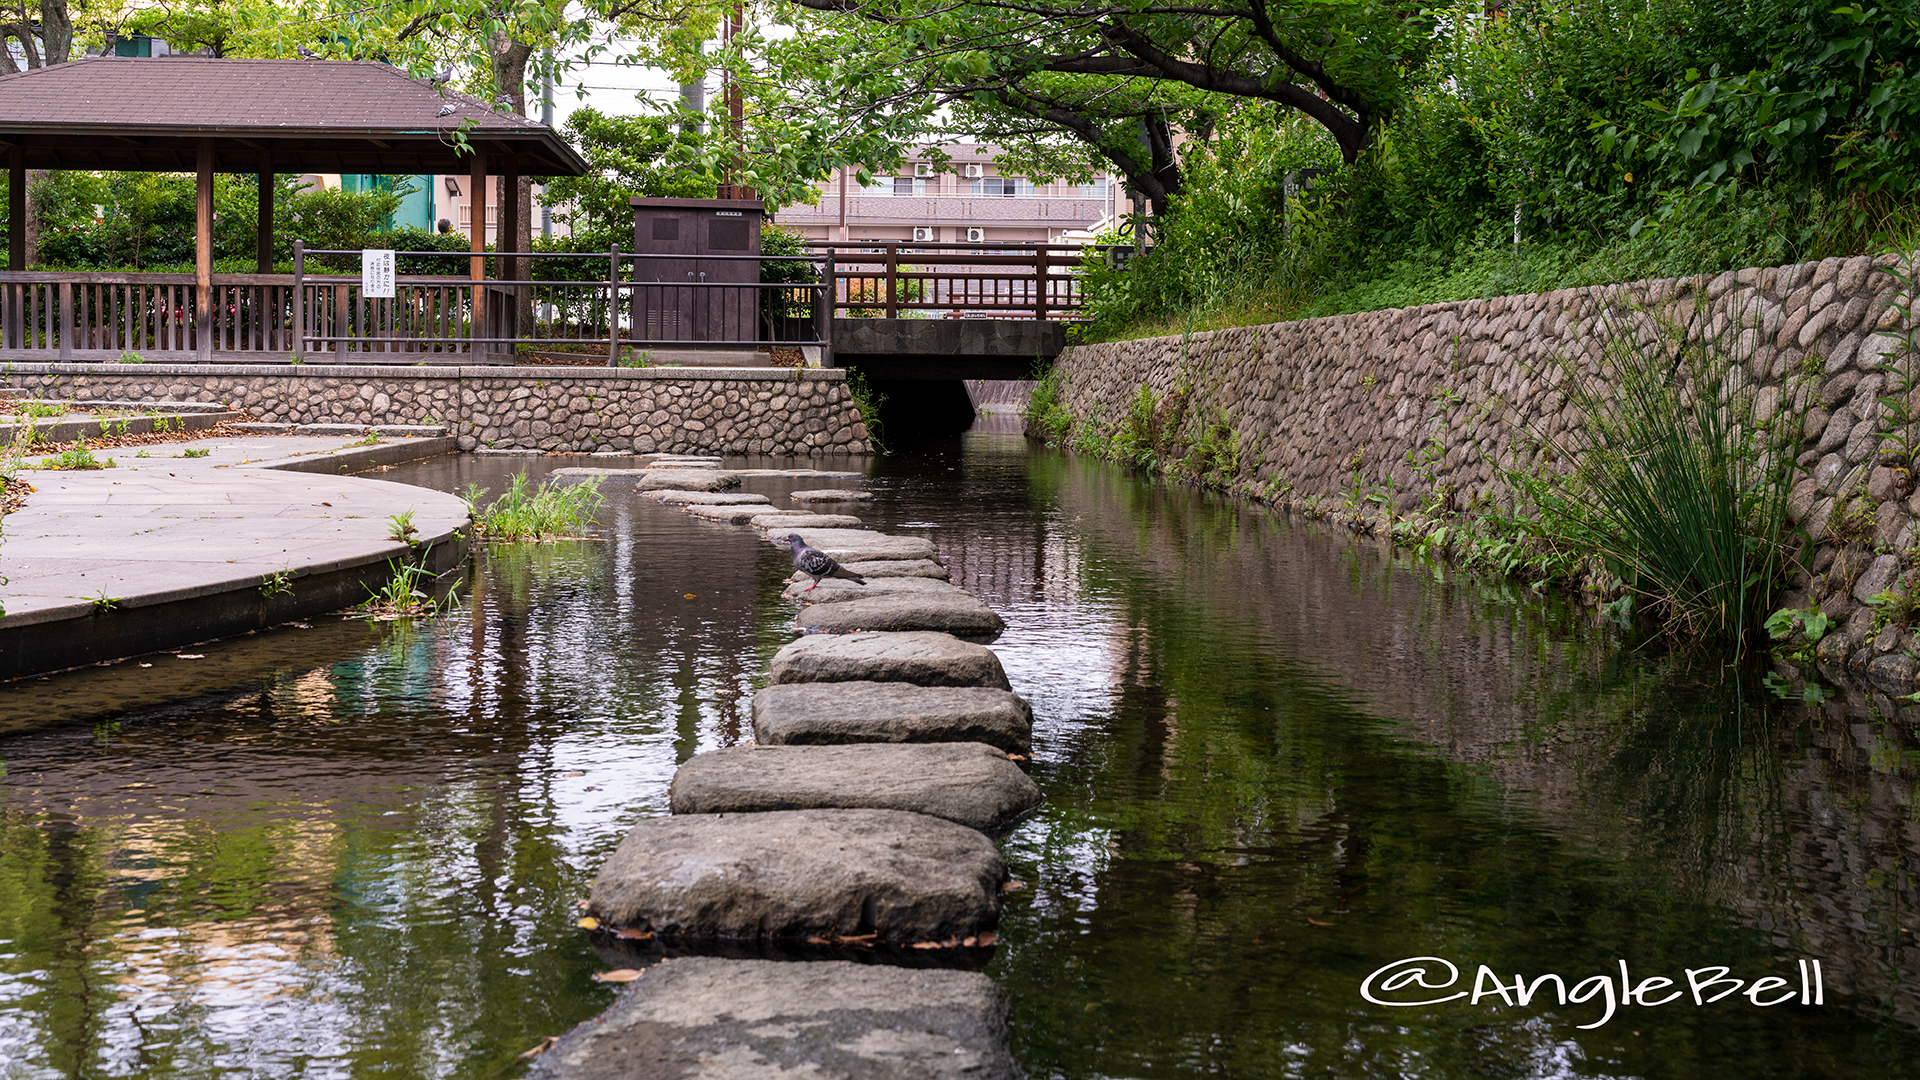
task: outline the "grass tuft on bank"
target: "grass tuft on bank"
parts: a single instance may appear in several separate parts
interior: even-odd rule
[[[589,524],[605,501],[597,476],[577,483],[557,484],[550,478],[535,486],[523,469],[511,478],[500,498],[481,507],[489,491],[471,483],[461,494],[474,508],[474,525],[477,535],[485,539],[508,541],[542,541],[576,536]]]

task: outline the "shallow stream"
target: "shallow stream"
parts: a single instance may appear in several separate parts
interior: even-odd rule
[[[935,537],[961,583],[1004,613],[1011,628],[995,647],[1036,714],[1034,773],[1050,801],[1003,844],[1019,880],[990,971],[1013,996],[1016,1053],[1034,1077],[1379,1076],[1911,1077],[1920,1052],[1915,738],[1897,722],[1780,702],[1753,675],[1625,647],[1579,614],[1510,586],[1465,578],[1324,529],[982,433],[874,463],[872,525]],[[378,624],[333,619],[0,689],[0,1077],[516,1077],[522,1051],[604,1009],[616,993],[572,922],[594,868],[636,818],[664,812],[668,778],[689,754],[749,738],[746,702],[790,624],[783,554],[736,528],[616,496],[589,540],[485,551],[454,612],[432,623]],[[400,467],[381,476],[447,490],[580,462],[462,456]],[[1450,960],[1460,980],[1429,991],[1395,968],[1370,984],[1382,1001],[1465,996],[1420,1008],[1372,1004],[1361,993],[1370,973],[1413,956]],[[1744,981],[1776,976],[1759,999],[1655,1002],[1712,966]],[[1584,1001],[1560,1004],[1550,980],[1522,1007],[1510,985],[1555,974]],[[1605,1012],[1624,962],[1647,1002]],[[1815,961],[1824,1005],[1800,1005],[1802,960]]]

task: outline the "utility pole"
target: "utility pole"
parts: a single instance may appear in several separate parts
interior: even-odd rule
[[[754,191],[740,183],[744,165],[744,101],[742,88],[733,67],[728,68],[723,89],[733,153],[720,194],[722,198],[750,199],[756,196]],[[723,42],[731,46],[744,29],[744,0],[736,0],[723,25]]]

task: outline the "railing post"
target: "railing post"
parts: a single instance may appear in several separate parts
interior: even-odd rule
[[[891,319],[898,318],[898,296],[897,281],[898,253],[897,244],[887,246],[886,259],[886,292],[885,317]]]
[[[1048,250],[1044,243],[1035,244],[1035,256],[1034,261],[1036,280],[1035,321],[1044,321],[1046,317],[1049,267]]]
[[[822,285],[816,310],[816,334],[820,349],[820,367],[825,368],[835,368],[832,344],[832,336],[837,295],[837,274],[835,252],[830,248],[825,255],[822,271]]]
[[[74,334],[73,299],[72,281],[62,280],[58,286],[57,298],[58,338],[59,357],[61,361],[71,361],[73,352],[72,341]]]
[[[293,293],[292,300],[294,323],[294,337],[292,345],[292,360],[304,364],[308,321],[307,296],[304,285],[304,241],[296,239],[293,246]]]
[[[334,326],[334,338],[333,347],[335,363],[343,364],[347,363],[348,341],[350,329],[349,286],[345,284],[337,284],[333,286]]]
[[[609,256],[608,298],[609,338],[609,367],[618,367],[620,339],[618,325],[618,295],[620,246],[616,243],[611,246]]]

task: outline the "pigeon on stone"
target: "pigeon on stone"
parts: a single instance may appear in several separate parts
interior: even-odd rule
[[[823,552],[807,545],[797,533],[790,533],[784,542],[789,546],[795,568],[813,578],[813,582],[805,591],[811,591],[817,587],[821,580],[828,578],[844,578],[864,586],[864,579],[839,565],[834,559]]]
[[[453,114],[458,111],[458,106],[453,103],[449,102],[442,105],[442,106],[436,114],[436,118],[442,118]]]
[[[320,58],[320,55],[304,45],[296,45],[296,52],[300,59],[304,61],[314,60]]]

